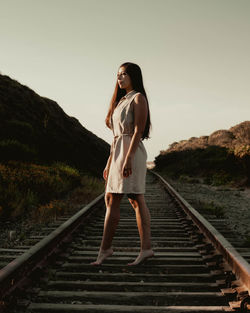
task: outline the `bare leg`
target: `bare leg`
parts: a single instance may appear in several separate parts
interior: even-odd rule
[[[141,248],[140,253],[134,262],[127,264],[130,265],[137,265],[139,264],[148,258],[153,256],[154,254],[153,250],[151,248],[151,240],[150,219],[150,213],[147,206],[145,202],[144,195],[142,194],[138,194],[140,195],[136,195],[136,199],[129,199],[130,202],[135,211],[136,215],[137,224],[140,237],[141,244]]]
[[[105,195],[106,211],[104,224],[103,235],[101,244],[98,256],[96,261],[91,263],[91,265],[100,265],[108,256],[112,255],[113,251],[111,247],[112,242],[120,217],[120,203],[123,196],[123,194],[117,194],[107,193]]]

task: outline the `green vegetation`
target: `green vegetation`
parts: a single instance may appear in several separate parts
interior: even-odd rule
[[[104,166],[108,157],[110,148],[107,143],[82,126],[76,118],[68,116],[57,103],[45,97],[41,97],[32,90],[7,76],[0,75],[0,162],[5,162],[11,160],[22,161],[50,165],[56,162],[61,162],[78,169],[86,174],[101,177]]]
[[[103,191],[103,183],[100,179],[83,175],[76,169],[61,163],[56,163],[50,166],[40,165],[28,163],[24,163],[15,161],[10,161],[5,164],[0,164],[0,217],[4,219],[12,218],[29,213],[34,217],[43,220],[51,216],[56,216],[64,213],[67,209],[67,204],[63,199],[71,192],[80,192],[88,199],[92,198]]]
[[[163,151],[156,157],[155,162],[157,171],[163,172],[169,177],[177,179],[187,176],[192,177],[189,179],[202,178],[205,183],[215,185],[221,185],[230,184],[240,186],[250,186],[250,121],[245,121],[232,127],[228,130],[217,130],[208,136],[192,137],[190,139],[172,143],[167,150]]]
[[[198,183],[200,182],[198,178],[197,180],[197,178],[184,175],[180,175],[179,179],[181,182],[190,183]]]
[[[0,74],[0,218],[4,220],[11,219],[25,215],[37,220],[42,221],[56,217],[86,202],[91,200],[103,191],[104,185],[102,178],[102,172],[107,160],[110,148],[107,143],[83,127],[78,120],[67,115],[57,103],[45,97],[41,97],[32,90],[7,76]]]
[[[202,214],[214,215],[219,218],[223,218],[224,214],[224,209],[223,207],[219,205],[214,203],[213,201],[208,202],[200,201],[200,200],[195,204],[195,208]]]
[[[163,172],[168,176],[175,179],[179,179],[182,177],[188,176],[192,178],[199,177],[203,177],[205,183],[214,185],[237,184],[241,184],[250,185],[250,154],[244,154],[240,156],[236,155],[231,151],[224,147],[214,146],[210,146],[205,149],[200,149],[202,148],[162,153],[156,157],[155,162],[156,166],[155,171]]]
[[[22,143],[15,139],[7,139],[5,140],[1,140],[0,143],[0,157],[2,161],[15,160],[30,161],[34,159],[35,155],[37,154],[35,150],[27,145],[27,144]]]

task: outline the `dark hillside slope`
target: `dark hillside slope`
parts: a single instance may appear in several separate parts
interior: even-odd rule
[[[68,116],[56,102],[44,97],[41,97],[32,90],[7,76],[0,75],[0,162],[11,160],[29,161],[49,164],[56,161],[63,162],[75,167],[82,171],[96,176],[100,176],[108,158],[110,147],[106,142],[82,126],[76,118]]]
[[[161,152],[155,159],[156,170],[165,172],[167,175],[177,178],[183,175],[206,177],[206,181],[214,184],[235,183],[242,185],[250,185],[250,121],[245,121],[227,130],[218,130],[214,132],[209,136],[193,137],[187,140],[172,143],[167,150]]]

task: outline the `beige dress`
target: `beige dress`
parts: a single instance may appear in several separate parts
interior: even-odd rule
[[[145,194],[145,185],[147,152],[146,151],[142,141],[140,141],[133,158],[132,159],[132,174],[128,177],[123,177],[122,173],[122,169],[127,152],[129,148],[132,136],[134,132],[134,126],[133,101],[134,97],[140,92],[133,90],[121,98],[114,111],[111,120],[111,126],[114,136],[114,138],[111,147],[111,161],[108,176],[106,183],[106,192],[115,193],[122,193],[127,194],[131,193],[138,194]]]

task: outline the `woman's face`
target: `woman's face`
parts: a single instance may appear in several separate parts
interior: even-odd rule
[[[129,76],[126,72],[126,71],[125,67],[120,67],[118,72],[117,75],[117,80],[120,88],[123,89],[127,89],[128,87],[132,87],[132,85],[131,80]]]

